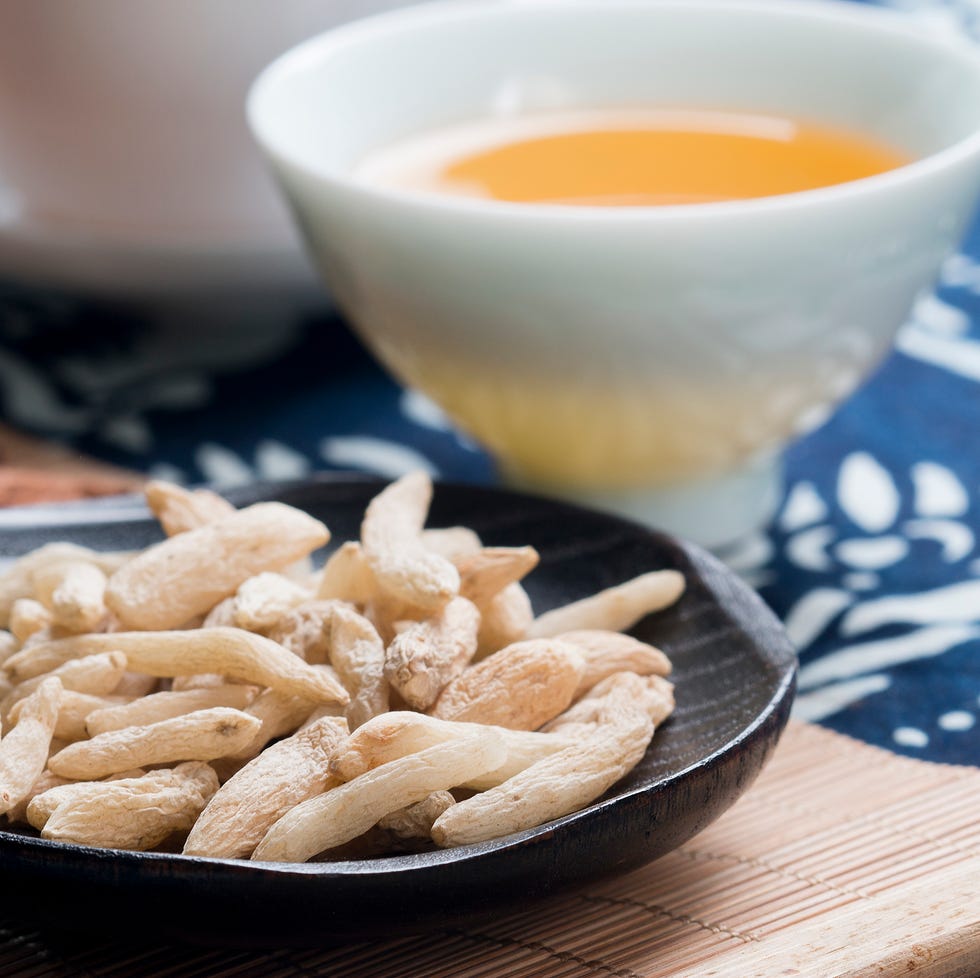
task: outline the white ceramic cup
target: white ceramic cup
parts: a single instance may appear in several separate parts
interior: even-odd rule
[[[779,495],[778,458],[787,443],[822,420],[879,362],[919,291],[929,286],[972,215],[980,181],[980,59],[968,44],[926,35],[900,15],[850,4],[797,2],[570,0],[532,3],[461,3],[410,9],[332,31],[293,50],[266,69],[250,92],[248,115],[332,293],[377,355],[401,380],[427,393],[497,457],[509,481],[631,514],[712,546],[722,546],[767,520]],[[916,162],[868,179],[787,196],[700,205],[651,208],[552,207],[423,194],[363,184],[351,172],[365,155],[409,133],[501,113],[632,105],[737,109],[810,118],[862,131],[910,153]]]

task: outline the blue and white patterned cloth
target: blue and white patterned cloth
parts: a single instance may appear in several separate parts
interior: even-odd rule
[[[980,762],[980,221],[958,254],[946,261],[937,293],[921,300],[897,339],[896,350],[872,380],[824,426],[788,451],[786,497],[773,524],[728,556],[785,622],[802,655],[797,715],[905,754],[955,763]],[[98,457],[167,478],[225,486],[257,479],[295,478],[320,469],[354,469],[391,477],[419,465],[447,480],[492,484],[497,477],[487,456],[453,429],[434,405],[394,384],[329,313],[306,322],[277,322],[256,330],[167,326],[0,282],[0,419],[28,431],[63,441]],[[978,4],[965,0],[937,4],[900,0],[895,4],[974,29],[980,25]]]

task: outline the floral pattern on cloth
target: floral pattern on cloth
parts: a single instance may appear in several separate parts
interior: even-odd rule
[[[743,548],[742,568],[783,620],[802,657],[796,715],[904,753],[966,763],[980,763],[980,451],[980,265],[965,253],[947,261],[937,293],[921,300],[897,338],[896,350],[877,375],[821,430],[792,448],[787,459],[788,486],[781,511],[761,542]]]

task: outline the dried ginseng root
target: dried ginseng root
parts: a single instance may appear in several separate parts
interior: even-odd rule
[[[112,692],[112,696],[122,696],[130,698],[135,698],[149,695],[158,691],[160,682],[159,677],[133,671],[128,669],[123,674],[118,684]]]
[[[32,693],[42,682],[51,677],[58,678],[65,689],[96,695],[105,695],[115,692],[127,667],[127,660],[124,654],[118,651],[111,651],[83,657],[66,662],[47,674],[23,681],[3,699],[2,709],[6,718],[11,719],[17,704]]]
[[[482,658],[518,641],[525,637],[534,619],[534,615],[530,598],[521,584],[516,582],[506,587],[487,604],[480,608],[481,622],[478,637],[478,648],[476,658]]]
[[[455,598],[433,617],[411,625],[392,640],[385,655],[384,674],[390,684],[408,705],[419,710],[426,710],[433,704],[447,683],[463,671],[476,652],[480,616],[474,605],[465,598]]]
[[[0,666],[20,648],[20,642],[10,631],[0,630]]]
[[[107,582],[106,574],[95,564],[82,560],[68,560],[39,568],[33,575],[33,583],[36,597],[49,609],[54,627],[74,632],[96,631],[108,615],[104,599]]]
[[[218,790],[190,832],[183,850],[184,854],[225,858],[248,858],[272,826],[288,811],[301,802],[320,794],[337,783],[328,772],[329,756],[347,735],[347,723],[341,718],[323,718],[299,732],[273,745],[245,766]]]
[[[391,833],[399,839],[429,839],[431,835],[431,828],[437,818],[455,803],[455,798],[449,791],[441,790],[432,793],[419,802],[388,814],[379,820],[378,828]]]
[[[347,541],[327,559],[321,572],[318,584],[316,598],[322,600],[340,600],[362,608],[377,599],[377,586],[372,572],[359,542],[355,541]]]
[[[267,571],[246,580],[239,588],[234,598],[231,614],[234,626],[266,635],[291,610],[311,599],[311,591],[282,574]]]
[[[656,726],[662,723],[674,710],[673,685],[662,677],[654,675],[640,676],[630,672],[620,672],[601,680],[585,696],[543,727],[543,731],[567,735],[581,734],[601,721],[610,703],[623,705],[627,703],[645,712]]]
[[[668,675],[671,670],[671,663],[662,651],[631,636],[616,632],[600,630],[582,630],[562,634],[561,639],[573,645],[582,652],[585,660],[585,670],[574,698],[580,697],[602,680],[618,672],[631,672],[640,675]]]
[[[384,671],[386,654],[383,642],[370,621],[344,605],[335,602],[329,619],[330,661],[350,694],[351,700],[345,712],[351,729],[355,729],[374,716],[385,713],[389,705],[389,687]]]
[[[54,737],[63,740],[67,743],[85,739],[89,736],[87,724],[88,718],[94,712],[119,706],[131,701],[129,697],[109,696],[100,696],[65,689],[63,692]],[[11,712],[11,716],[18,715],[22,704],[18,704]]]
[[[219,601],[235,593],[243,582],[261,572],[280,570],[329,541],[329,532],[321,522],[295,508],[276,502],[256,503],[214,522],[176,535],[144,550],[112,575],[106,591],[106,603],[125,628],[153,630],[177,629],[190,620],[211,610]]]
[[[514,730],[498,727],[448,721],[410,711],[394,711],[377,717],[358,729],[333,755],[330,765],[331,773],[347,782],[375,768],[406,755],[418,752],[441,743],[452,742],[465,733],[476,737],[487,731],[500,738],[506,749],[506,756],[501,765],[465,783],[464,787],[481,790],[498,784],[539,760],[571,745],[574,741],[565,735]]]
[[[9,615],[9,627],[12,634],[21,642],[25,642],[37,633],[48,632],[53,622],[53,617],[49,609],[33,598],[18,598],[12,603]]]
[[[6,818],[10,824],[28,824],[27,809],[34,797],[54,787],[74,782],[53,774],[46,768],[37,778],[27,794],[15,805],[6,812]]]
[[[235,600],[233,595],[220,601],[204,616],[201,627],[205,629],[219,627],[237,627],[235,615]]]
[[[56,808],[65,801],[65,793],[48,794],[49,790],[57,786],[68,784],[75,786],[72,791],[68,793],[69,797],[83,794],[86,790],[97,791],[98,789],[86,789],[81,786],[90,784],[98,785],[104,782],[141,778],[148,772],[141,768],[134,768],[112,775],[99,782],[85,782],[59,778],[46,770],[32,788],[32,797],[25,805],[25,820],[38,829],[42,828]]]
[[[175,484],[154,479],[145,485],[144,494],[147,504],[169,537],[213,523],[234,513],[236,508],[219,494],[207,489],[189,490]]]
[[[561,733],[534,732],[496,727],[491,728],[501,732],[501,736],[507,748],[506,760],[498,767],[466,782],[462,787],[477,791],[482,791],[501,784],[539,761],[572,746],[576,743],[575,738]]]
[[[375,768],[404,756],[458,738],[465,728],[412,711],[401,710],[387,712],[368,721],[360,727],[335,751],[330,763],[331,773],[344,781],[349,781]]]
[[[654,732],[654,724],[645,711],[628,699],[607,703],[592,733],[574,745],[541,760],[499,785],[458,803],[438,818],[432,828],[432,838],[439,845],[445,847],[476,843],[533,827],[579,810],[598,798],[638,763],[646,751]]]
[[[339,601],[318,599],[304,602],[283,613],[267,634],[270,638],[310,664],[323,664],[330,661],[330,620],[335,606],[347,607]]]
[[[464,558],[477,553],[482,549],[482,542],[478,534],[469,527],[461,526],[452,526],[443,528],[427,528],[422,530],[421,539],[425,548],[455,563]]]
[[[431,615],[443,608],[459,591],[459,575],[454,564],[424,546],[421,535],[432,494],[432,482],[424,472],[416,472],[405,476],[388,486],[369,503],[361,526],[361,542],[364,554],[380,591],[392,602],[417,609],[420,616]]]
[[[444,688],[431,711],[434,716],[444,719],[496,725],[513,729],[534,730],[561,713],[571,703],[585,669],[583,656],[575,646],[558,639],[537,639],[513,644],[471,666]]]
[[[260,721],[242,711],[218,707],[142,726],[108,731],[90,739],[70,744],[49,758],[48,766],[52,772],[63,777],[81,780],[93,780],[132,768],[190,760],[207,761],[223,757],[240,749],[250,740],[260,726]]]
[[[279,644],[259,635],[236,628],[211,628],[181,631],[138,632],[77,636],[44,643],[17,653],[6,662],[6,669],[19,681],[50,671],[67,661],[81,656],[116,650],[123,652],[134,671],[160,677],[192,676],[200,674],[219,674],[233,680],[269,687],[308,698],[315,703],[348,703],[348,693],[330,673],[307,664]]]
[[[386,815],[421,801],[433,792],[452,788],[499,766],[505,759],[506,749],[501,739],[488,730],[478,736],[462,735],[454,741],[434,746],[383,765],[353,780],[297,805],[276,822],[253,853],[253,860],[301,862],[362,835]]]
[[[506,587],[523,579],[539,562],[539,554],[532,546],[484,548],[474,554],[462,558],[456,562],[460,577],[460,594],[470,600],[479,608],[485,607]]]
[[[34,576],[50,566],[78,560],[92,563],[105,573],[110,574],[128,560],[131,555],[123,553],[102,553],[69,543],[54,542],[47,544],[20,557],[0,574],[0,627],[8,627],[10,611],[15,601],[22,598],[31,598],[34,594]]]
[[[647,614],[664,609],[678,600],[684,589],[684,576],[676,570],[661,570],[647,573],[583,599],[545,613],[536,618],[527,631],[527,637],[550,637],[577,630],[594,630],[623,631],[631,627]]]
[[[294,732],[309,716],[315,705],[307,699],[267,688],[243,712],[258,720],[259,725],[247,741],[214,763],[220,778],[225,780],[243,765],[257,756],[275,738]]]
[[[213,770],[205,763],[187,762],[170,769],[154,771],[139,777],[108,781],[65,784],[36,796],[28,806],[27,815],[32,825],[40,829],[42,838],[90,846],[128,850],[148,850],[157,846],[169,836],[190,828],[218,787],[218,780]]]
[[[61,681],[56,678],[50,678],[41,683],[23,702],[17,723],[0,740],[0,814],[7,812],[26,797],[44,769],[56,724],[62,693]]]
[[[111,704],[105,703],[89,712],[84,720],[88,737],[109,731],[135,726],[142,726],[183,715],[194,711],[220,707],[244,710],[258,694],[258,687],[236,684],[225,684],[211,688],[180,691],[165,691],[137,698],[122,704]]]

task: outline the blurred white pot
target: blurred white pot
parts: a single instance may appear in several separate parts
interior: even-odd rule
[[[404,4],[402,0],[4,0],[0,5],[0,279],[117,295],[187,292],[315,290],[315,281],[246,127],[242,102],[249,83],[263,65],[301,39],[347,20]]]

